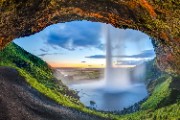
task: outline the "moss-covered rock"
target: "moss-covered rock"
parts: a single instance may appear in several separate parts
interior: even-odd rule
[[[180,4],[179,0],[168,0],[164,1],[160,0],[25,0],[0,0],[0,30],[1,28],[0,37],[0,48],[2,49],[4,46],[15,38],[29,35],[40,31],[47,26],[56,23],[60,22],[64,22],[76,20],[85,20],[96,21],[100,22],[109,23],[116,27],[121,28],[127,28],[139,30],[144,32],[154,38],[154,45],[157,57],[157,61],[159,68],[164,71],[171,73],[180,74],[180,31],[179,21],[180,15]]]

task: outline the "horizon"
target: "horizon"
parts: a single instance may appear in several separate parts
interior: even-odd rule
[[[138,64],[149,59],[153,59],[155,56],[154,49],[149,36],[139,31],[128,29],[124,30],[115,28],[113,26],[104,24],[103,23],[84,21],[74,21],[72,22],[60,23],[52,25],[46,28],[42,31],[36,34],[26,37],[15,39],[14,42],[25,50],[36,56],[37,56],[47,62],[50,66],[54,67],[58,67],[91,68],[106,68],[106,50],[105,48],[106,44],[104,27],[109,26],[110,28],[112,39],[116,40],[117,42],[121,42],[122,46],[118,46],[114,45],[114,53],[119,52],[123,53],[118,56],[114,55],[113,58],[113,63],[112,63],[114,67],[134,67]],[[28,46],[33,41],[37,43],[33,46]],[[118,61],[118,57],[123,58],[121,61]]]

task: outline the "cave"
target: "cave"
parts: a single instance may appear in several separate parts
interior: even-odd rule
[[[180,2],[173,0],[166,1],[156,0],[73,0],[1,0],[0,3],[0,77],[0,109],[0,119],[8,120],[9,119],[48,119],[52,120],[67,119],[75,119],[79,120],[90,119],[94,120],[109,119],[180,119],[180,113],[179,109],[180,105],[179,99],[180,91],[179,81],[180,69],[180,19]],[[82,21],[84,20],[109,24],[110,24],[116,28],[123,29],[131,29],[143,32],[144,33],[151,37],[155,52],[156,53],[155,64],[159,69],[153,68],[156,76],[156,72],[165,74],[148,83],[148,92],[150,96],[139,104],[143,105],[136,104],[128,109],[123,110],[124,113],[117,114],[115,113],[109,114],[84,107],[78,100],[76,93],[69,91],[67,87],[60,83],[58,87],[55,80],[52,75],[52,71],[48,64],[17,46],[13,43],[11,43],[14,39],[29,36],[39,32],[51,25],[58,23],[63,23],[73,21]],[[29,46],[33,46],[37,42],[32,42]],[[90,104],[94,105],[95,101],[90,101]],[[134,106],[138,108],[138,110],[134,110]],[[131,113],[128,115],[123,115],[123,114]],[[139,110],[143,112],[135,112]]]
[[[166,1],[140,0],[136,1],[132,0],[127,1],[115,0],[117,1],[109,0],[104,1],[100,0],[85,0],[81,1],[71,0],[32,0],[34,1],[29,0],[25,1],[19,0],[4,0],[0,2],[1,19],[1,23],[0,27],[1,31],[0,36],[0,48],[2,49],[11,41],[16,38],[30,35],[38,32],[45,28],[45,27],[55,23],[71,21],[76,20],[86,20],[107,23],[112,24],[114,27],[126,29],[127,28],[138,30],[143,32],[147,34],[153,38],[153,43],[155,48],[156,56],[156,60],[160,69],[169,73],[174,74],[180,74],[180,68],[179,66],[180,62],[180,54],[179,19],[180,17],[179,2],[171,1]]]

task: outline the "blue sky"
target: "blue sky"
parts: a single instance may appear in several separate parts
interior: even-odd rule
[[[123,57],[126,64],[128,60],[134,60],[138,61],[143,60],[146,58],[152,58],[156,55],[154,55],[153,47],[151,41],[147,35],[141,32],[133,30],[124,30],[115,28],[110,25],[105,24],[96,22],[80,21],[74,21],[70,22],[55,24],[48,27],[42,31],[34,35],[27,37],[15,39],[14,42],[29,52],[41,58],[47,62],[51,65],[55,67],[67,67],[76,65],[79,66],[105,66],[105,49],[106,43],[105,39],[106,33],[105,35],[104,29],[109,25],[111,39],[113,40],[113,57],[117,58],[119,57]]]

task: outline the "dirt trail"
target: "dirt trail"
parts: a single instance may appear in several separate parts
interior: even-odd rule
[[[14,69],[6,67],[0,67],[0,120],[103,120],[105,119],[101,118],[78,111],[77,110],[61,106],[61,105],[57,104],[40,93],[34,89],[29,86],[21,76],[19,76],[18,72]]]

